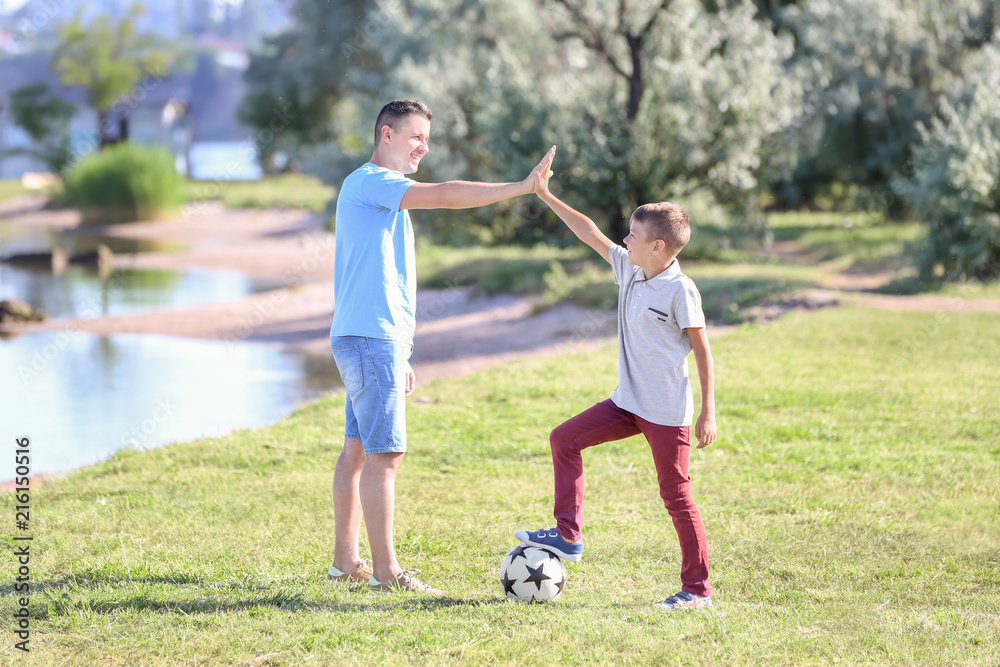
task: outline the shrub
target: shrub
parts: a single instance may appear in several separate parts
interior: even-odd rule
[[[955,104],[943,103],[942,119],[934,119],[929,127],[921,126],[921,145],[914,150],[913,167],[909,174],[899,175],[893,181],[894,188],[929,226],[928,245],[922,258],[921,277],[925,279],[939,277],[950,279],[975,278],[986,281],[1000,274],[1000,132],[1000,49],[991,46],[982,49],[982,62],[966,71],[969,100]]]
[[[99,153],[86,156],[71,168],[66,179],[66,200],[69,205],[80,209],[85,223],[109,223],[158,219],[177,210],[185,201],[184,182],[174,167],[174,159],[167,150],[128,143],[122,143],[107,148]]]

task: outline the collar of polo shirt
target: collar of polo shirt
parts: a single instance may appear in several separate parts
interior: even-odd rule
[[[676,258],[669,266],[652,279],[639,281],[653,288],[659,290],[671,280],[681,273],[678,260]]]

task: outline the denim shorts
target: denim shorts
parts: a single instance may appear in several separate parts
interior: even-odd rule
[[[331,336],[331,349],[347,392],[345,438],[361,439],[365,454],[390,453],[406,452],[405,403],[405,390],[407,363],[413,348],[412,343],[356,336]]]

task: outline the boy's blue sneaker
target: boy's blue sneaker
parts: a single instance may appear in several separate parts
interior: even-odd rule
[[[582,543],[574,543],[566,541],[554,528],[546,530],[542,529],[535,531],[516,531],[514,536],[527,545],[543,548],[551,551],[563,559],[571,561],[580,561],[582,557]]]
[[[711,596],[701,596],[685,591],[681,591],[665,599],[654,604],[656,608],[669,611],[676,609],[693,609],[712,606]]]

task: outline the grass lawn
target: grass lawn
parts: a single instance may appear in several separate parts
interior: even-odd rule
[[[693,612],[658,613],[650,604],[679,588],[678,543],[658,498],[650,455],[640,439],[607,444],[586,452],[585,559],[569,566],[567,589],[554,604],[528,606],[505,602],[497,579],[500,560],[514,544],[513,530],[551,525],[551,470],[546,433],[563,420],[609,395],[615,385],[616,350],[577,351],[505,365],[478,374],[420,385],[408,408],[410,450],[397,483],[397,547],[403,567],[421,567],[421,578],[449,594],[442,600],[337,588],[325,579],[334,543],[330,483],[341,436],[343,397],[332,394],[270,427],[142,452],[130,449],[31,493],[32,654],[9,659],[25,664],[173,665],[414,664],[788,664],[995,665],[1000,663],[1000,354],[997,314],[888,312],[843,307],[788,315],[772,323],[740,328],[714,338],[720,439],[708,449],[692,451],[692,478],[708,531],[715,608]],[[10,582],[3,587],[3,615],[10,620],[16,599]],[[7,533],[8,572],[13,572],[13,534]],[[14,497],[3,498],[13,531]],[[3,652],[12,657],[12,629]]]
[[[258,181],[230,181],[226,182],[204,181],[188,181],[188,200],[193,201],[220,199],[227,208],[301,208],[321,212],[335,195],[334,189],[324,184],[316,177],[310,175],[293,173],[266,177]]]

